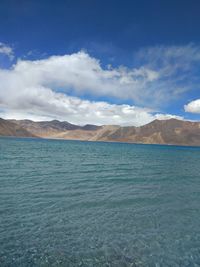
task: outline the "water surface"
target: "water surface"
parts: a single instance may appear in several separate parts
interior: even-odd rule
[[[0,138],[0,266],[22,267],[33,266],[120,266],[156,266],[200,266],[200,148],[151,145],[142,145],[52,140]]]

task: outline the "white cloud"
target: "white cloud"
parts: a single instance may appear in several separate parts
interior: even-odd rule
[[[79,96],[85,93],[89,93],[94,96],[113,96],[122,99],[132,99],[136,101],[142,100],[143,97],[141,92],[151,83],[158,78],[159,74],[153,70],[143,67],[136,69],[129,69],[125,67],[103,69],[97,59],[91,57],[86,53],[82,51],[71,55],[57,56],[53,56],[46,59],[33,61],[23,60],[19,60],[13,68],[13,69],[6,73],[10,82],[10,87],[12,82],[16,85],[19,84],[24,87],[28,87],[39,86],[48,87],[52,89],[61,88],[67,92],[72,90]]]
[[[143,65],[137,68],[127,68],[122,66],[118,68],[103,68],[98,60],[90,56],[85,52],[81,51],[70,55],[58,56],[53,56],[45,59],[32,61],[28,60],[19,60],[9,69],[0,69],[0,107],[4,112],[1,114],[6,118],[33,118],[37,120],[45,119],[54,119],[67,120],[73,123],[82,124],[90,123],[101,124],[142,125],[151,121],[157,118],[161,118],[165,119],[174,117],[181,118],[173,115],[153,114],[153,110],[136,106],[126,105],[118,105],[102,102],[80,99],[85,94],[90,94],[94,99],[98,96],[108,96],[115,97],[119,99],[131,99],[136,103],[141,103],[150,106],[155,102],[167,101],[183,93],[182,88],[176,88],[176,92],[165,86],[162,80],[164,73],[151,66]],[[76,97],[68,96],[72,92]]]
[[[45,59],[32,61],[28,60],[18,60],[16,64],[10,70],[4,71],[0,70],[0,78],[3,82],[3,86],[10,89],[12,87],[22,90],[29,87],[40,86],[50,88],[54,90],[60,88],[67,93],[73,90],[76,95],[80,96],[88,93],[92,96],[109,96],[118,98],[123,100],[127,99],[132,100],[139,105],[154,107],[168,102],[172,99],[175,99],[184,92],[184,88],[175,85],[163,78],[164,75],[162,70],[155,70],[155,67],[141,65],[140,67],[131,69],[126,67],[121,66],[117,68],[102,68],[100,61],[90,56],[85,52],[81,51],[70,55],[58,56],[53,56]]]
[[[155,114],[154,117],[155,119],[162,120],[176,119],[180,120],[184,120],[184,117],[176,115],[168,114]]]
[[[13,49],[9,46],[1,42],[0,43],[0,54],[3,54],[9,57],[10,60],[13,60],[14,58],[14,56]]]
[[[115,69],[103,69],[100,65],[99,61],[84,52],[80,52],[75,54],[62,56],[54,56],[46,59],[34,61],[20,60],[10,70],[0,70],[0,106],[4,111],[4,117],[13,116],[31,116],[37,119],[46,118],[55,118],[68,120],[75,123],[82,124],[87,123],[137,125],[144,124],[150,121],[154,118],[147,109],[126,105],[116,105],[103,102],[99,102],[83,100],[77,97],[71,97],[67,94],[73,89],[75,94],[78,95],[88,92],[94,95],[110,95],[122,98],[134,98],[134,92],[139,93],[138,89],[142,84],[150,82],[157,79],[157,73],[147,68],[129,69],[122,67]],[[61,87],[64,93],[57,92]]]
[[[122,105],[110,104],[106,102],[98,102],[85,100],[81,100],[80,98],[68,96],[64,94],[54,92],[49,89],[39,88],[31,88],[31,94],[24,93],[24,95],[20,97],[20,107],[13,105],[13,108],[6,109],[2,114],[4,118],[9,118],[24,119],[24,118],[36,120],[49,120],[53,119],[66,120],[73,123],[82,125],[85,124],[96,124],[103,125],[101,124],[133,125],[138,126],[143,125],[152,121],[155,119],[165,119],[176,118],[183,119],[180,117],[166,114],[157,114],[153,115],[150,110],[128,105]],[[36,101],[33,100],[37,97]]]
[[[185,104],[184,108],[186,112],[195,113],[200,113],[200,99],[198,99],[193,101],[192,101],[186,105]]]

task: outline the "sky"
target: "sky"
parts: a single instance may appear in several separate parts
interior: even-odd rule
[[[51,0],[0,0],[0,117],[7,119],[31,119],[36,121],[56,119],[82,125],[87,124],[111,124],[140,126],[157,119],[166,119],[175,118],[185,120],[200,120],[200,2],[196,0],[144,0]]]

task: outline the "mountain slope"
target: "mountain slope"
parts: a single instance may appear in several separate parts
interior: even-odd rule
[[[131,142],[135,143],[158,144],[190,145],[200,146],[200,123],[198,122],[185,121],[174,119],[167,120],[157,120],[140,127],[129,126],[131,127],[123,127],[116,125],[106,125],[102,126],[90,125],[80,126],[68,123],[69,122],[51,121],[35,122],[28,120],[23,120],[19,121],[15,120],[5,121],[7,120],[1,120],[0,135],[17,136],[37,136],[45,138],[56,138],[74,140],[102,141],[117,142]]]
[[[19,125],[16,124],[7,120],[0,118],[0,136],[7,136],[24,137],[35,137],[37,136],[28,131]]]
[[[138,135],[139,138],[146,138],[146,141],[150,143],[154,142],[157,143],[170,144],[174,144],[185,145],[183,144],[192,145],[200,145],[200,123],[197,122],[183,121],[175,119],[169,119],[171,120],[159,121],[161,120],[156,120],[151,123],[148,124],[141,127],[140,128],[140,132]]]
[[[182,121],[174,119],[168,120],[156,120],[150,123],[140,127],[120,127],[107,136],[99,135],[96,140],[129,142],[155,144],[166,144],[189,145],[200,145],[200,123],[198,122]]]
[[[93,135],[92,132],[97,130],[101,128],[101,126],[91,125],[80,126],[78,125],[72,124],[68,122],[64,121],[62,122],[57,120],[49,121],[44,121],[36,122],[29,120],[10,120],[10,121],[15,123],[24,128],[28,131],[38,136],[46,138],[59,138],[70,139],[74,139],[73,136],[75,133],[76,139],[86,140],[92,136],[89,135]],[[77,133],[80,131],[80,134]]]

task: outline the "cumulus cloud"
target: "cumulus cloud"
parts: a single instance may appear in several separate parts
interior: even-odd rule
[[[164,78],[164,72],[162,67],[160,72],[155,66],[144,64],[136,68],[129,68],[121,66],[117,68],[110,67],[106,68],[102,67],[100,61],[83,51],[71,55],[55,56],[40,60],[19,60],[9,69],[0,69],[0,108],[4,117],[27,118],[33,118],[37,120],[46,119],[54,119],[67,120],[74,123],[83,124],[88,123],[103,124],[142,125],[155,119],[181,118],[176,116],[168,114],[155,114],[151,108],[140,108],[139,104],[146,107],[158,100],[164,99],[166,101],[182,93],[182,88],[177,89],[176,93],[170,88],[163,89]],[[122,101],[126,99],[132,99],[136,105],[118,105],[100,101],[94,101],[99,96],[109,96],[117,98]],[[84,94],[90,95],[90,99],[94,100],[82,100]],[[72,92],[75,96],[69,96]],[[8,51],[7,53],[13,53]]]
[[[195,113],[200,113],[200,99],[198,99],[193,101],[192,101],[186,105],[185,104],[184,108],[186,112]]]
[[[13,60],[14,58],[14,56],[13,49],[9,46],[1,42],[0,43],[0,54],[3,54],[9,57],[10,60]]]
[[[155,71],[148,68],[143,67],[135,69],[129,69],[125,67],[113,68],[102,68],[99,60],[91,57],[85,52],[81,51],[70,55],[58,56],[53,56],[46,59],[33,61],[23,60],[18,60],[11,70],[4,72],[0,71],[0,78],[11,87],[15,86],[17,88],[38,86],[47,87],[54,89],[62,88],[66,93],[72,90],[79,96],[85,93],[89,93],[94,96],[113,96],[122,99],[131,99],[136,101],[136,102],[143,98],[141,93],[151,83],[158,78],[159,74]],[[8,78],[3,79],[3,75]]]
[[[129,68],[122,66],[115,68],[102,68],[99,60],[90,56],[85,52],[81,51],[70,55],[58,56],[54,56],[41,60],[29,61],[31,60],[18,60],[11,70],[0,74],[1,78],[6,75],[10,87],[14,85],[10,84],[13,83],[16,88],[25,87],[42,86],[54,89],[62,88],[66,93],[72,90],[79,96],[88,93],[93,96],[109,96],[121,99],[130,99],[139,105],[155,107],[176,98],[184,92],[186,87],[179,84],[176,84],[177,80],[169,78],[166,79],[166,66],[159,69],[151,63],[151,65],[144,64],[136,68]],[[148,60],[151,61],[151,56],[155,53],[155,58],[157,50],[154,51],[156,52],[147,53],[147,58],[150,57]],[[166,56],[162,57],[160,54],[160,58],[164,61]],[[173,70],[172,66],[170,66],[169,70]]]
[[[168,119],[172,118],[183,119],[180,117],[168,114],[153,114],[149,109],[141,108],[135,106],[110,104],[102,101],[98,102],[85,100],[81,100],[80,98],[68,96],[61,93],[56,93],[49,89],[45,88],[31,88],[31,94],[25,93],[20,97],[19,101],[20,107],[15,105],[16,101],[13,102],[12,109],[9,103],[8,110],[5,106],[4,118],[11,118],[22,119],[27,118],[35,120],[47,120],[52,119],[67,120],[74,123],[82,125],[85,124],[99,124],[132,125],[138,126],[143,125],[152,121],[155,119]]]

